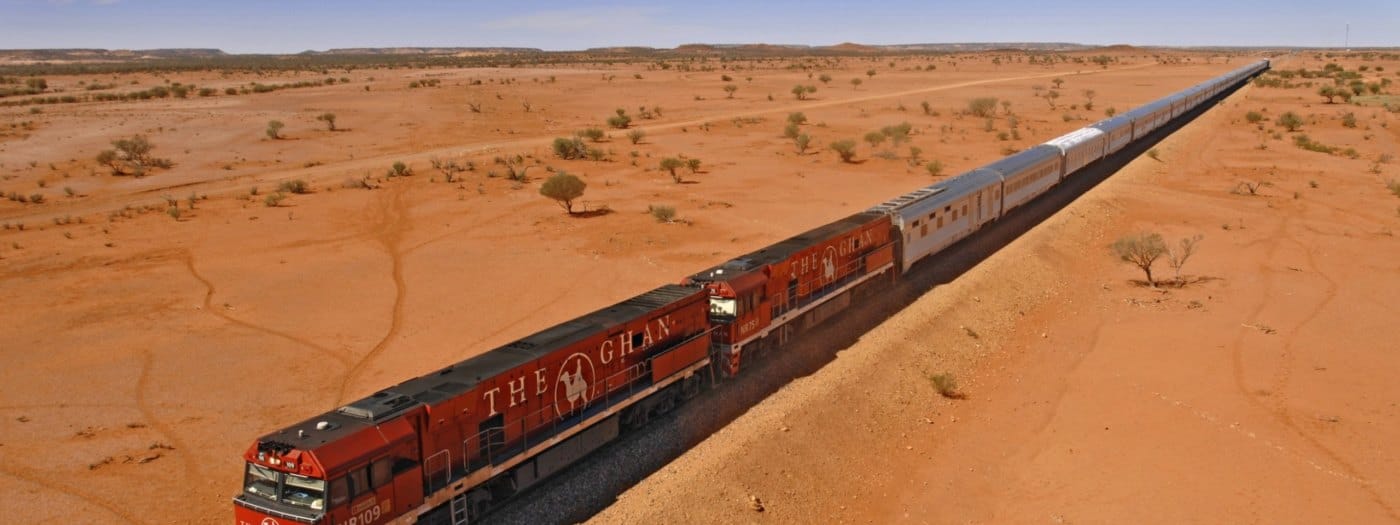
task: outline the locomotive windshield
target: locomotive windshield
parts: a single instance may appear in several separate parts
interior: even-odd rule
[[[325,481],[292,474],[283,473],[254,464],[249,463],[245,481],[245,493],[271,501],[280,502],[291,506],[320,511],[324,508]]]
[[[734,320],[737,315],[737,304],[735,299],[712,296],[710,298],[709,315],[712,320],[718,322],[729,322]]]

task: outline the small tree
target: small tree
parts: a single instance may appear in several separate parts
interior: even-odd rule
[[[1332,85],[1325,85],[1319,88],[1318,93],[1321,96],[1326,98],[1326,103],[1330,104],[1334,103],[1334,98],[1338,96],[1337,88]]]
[[[625,109],[619,108],[615,110],[615,115],[607,119],[608,126],[618,129],[625,129],[630,125],[631,119],[630,117],[626,115]]]
[[[685,166],[684,162],[678,158],[672,157],[667,157],[660,160],[659,167],[662,169],[667,171],[677,184],[683,181],[678,173],[677,170]]]
[[[587,153],[587,148],[581,138],[577,137],[568,138],[564,137],[555,138],[552,144],[552,149],[555,155],[564,160],[568,160],[584,158]]]
[[[805,124],[808,120],[804,113],[800,112],[793,112],[788,115],[787,120],[789,124],[794,125],[800,125]]]
[[[886,135],[877,131],[873,131],[868,133],[864,136],[864,140],[870,144],[872,148],[878,147],[886,138]]]
[[[1152,276],[1152,267],[1156,260],[1166,253],[1167,249],[1160,234],[1154,233],[1142,233],[1123,237],[1113,243],[1112,250],[1121,260],[1132,264],[1143,270],[1149,285],[1155,287],[1155,282]]]
[[[701,166],[702,162],[699,158],[690,158],[686,160],[686,166],[689,171],[693,174],[697,174]]]
[[[921,105],[922,110],[925,115],[932,115],[932,107],[928,101],[922,101],[920,105]]]
[[[795,96],[797,100],[806,100],[807,95],[815,93],[817,90],[815,86],[809,85],[796,85],[790,90]]]
[[[1054,84],[1057,89],[1061,88],[1064,82],[1065,81],[1061,78],[1056,78],[1052,79],[1052,83]]]
[[[634,129],[629,131],[627,135],[628,138],[633,145],[638,144],[642,141],[645,136],[645,131],[641,129]]]
[[[968,101],[968,112],[978,117],[989,118],[993,116],[998,99],[994,97],[980,97]]]
[[[727,84],[723,86],[723,90],[727,93],[727,98],[733,99],[734,95],[738,88],[736,84]]]
[[[540,188],[540,194],[556,201],[569,214],[573,214],[572,206],[575,201],[583,195],[586,188],[586,183],[574,175],[559,170],[556,174],[547,179]]]
[[[941,161],[935,159],[927,164],[926,165],[926,169],[930,176],[937,177],[941,176],[943,171],[944,167]]]
[[[837,152],[842,161],[848,163],[853,161],[856,151],[856,142],[853,140],[847,139],[834,142],[830,144],[830,148],[834,151]]]
[[[909,139],[909,135],[912,130],[912,126],[907,122],[903,122],[897,125],[886,126],[881,129],[881,133],[891,140],[892,146],[897,147]]]
[[[286,125],[279,120],[272,120],[267,123],[267,127],[265,131],[268,137],[274,139],[281,139],[280,130]]]
[[[1276,121],[1277,125],[1284,127],[1290,132],[1297,131],[1304,123],[1303,119],[1300,116],[1293,112],[1289,111],[1280,115]]]
[[[871,68],[866,71],[867,76],[873,79],[873,76],[875,76],[877,72],[874,68]]]
[[[823,73],[818,77],[819,81],[825,85],[827,85],[832,81],[832,77],[828,74]]]
[[[606,133],[601,128],[587,128],[577,132],[576,135],[580,137],[586,138],[593,142],[599,142],[606,137]]]
[[[793,138],[798,154],[804,154],[808,148],[812,139],[808,134],[800,134]]]
[[[1044,96],[1051,109],[1055,109],[1055,100],[1061,96],[1060,92],[1055,90],[1048,90]]]
[[[327,112],[320,115],[315,118],[319,121],[321,121],[326,123],[328,131],[336,131],[336,115],[332,113]]]
[[[1083,91],[1086,101],[1084,105],[1085,110],[1089,111],[1093,111],[1093,101],[1096,95],[1096,90],[1088,89]]]
[[[850,79],[850,83],[852,84],[853,88],[854,89],[858,89],[861,84],[862,84],[863,80],[858,77]]]
[[[1204,238],[1198,234],[1193,236],[1180,239],[1177,246],[1168,248],[1167,256],[1169,265],[1173,268],[1175,274],[1174,279],[1178,284],[1182,284],[1181,273],[1181,269],[1187,261],[1196,251],[1198,243]]]

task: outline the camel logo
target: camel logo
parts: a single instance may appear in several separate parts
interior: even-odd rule
[[[823,279],[828,283],[834,280],[836,276],[836,271],[834,261],[837,255],[836,247],[828,246],[825,251],[822,258],[823,272]]]
[[[556,414],[560,416],[586,406],[588,401],[589,389],[594,379],[594,366],[591,360],[585,353],[574,353],[567,358],[561,366],[558,380],[560,388],[555,388],[554,403]],[[567,408],[563,407],[567,401]]]
[[[270,517],[262,519],[260,525],[280,525],[278,521]]]

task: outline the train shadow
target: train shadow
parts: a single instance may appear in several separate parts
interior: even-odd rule
[[[853,345],[857,339],[938,286],[949,283],[1005,247],[1103,181],[1150,148],[1234,92],[1249,79],[1175,119],[1122,150],[1083,169],[1038,198],[916,266],[883,293],[871,296],[861,307],[848,310],[793,340],[789,345],[757,362],[749,362],[740,378],[731,379],[641,429],[624,436],[546,482],[525,493],[487,517],[487,522],[516,524],[571,523],[585,520],[615,502],[618,495],[663,467],[795,379],[810,375],[834,360],[838,352]]]

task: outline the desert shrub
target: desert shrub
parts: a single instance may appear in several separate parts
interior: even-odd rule
[[[1342,123],[1344,127],[1351,128],[1357,128],[1357,123],[1355,113],[1349,112],[1342,116]]]
[[[1310,151],[1331,154],[1335,153],[1337,148],[1313,141],[1307,134],[1299,134],[1294,137],[1295,146]]]
[[[282,192],[298,194],[306,194],[309,190],[309,185],[303,179],[294,179],[296,180],[285,181],[281,182],[278,187],[278,191]]]
[[[864,135],[864,140],[871,145],[872,148],[876,147],[883,142],[887,138],[884,134],[877,131],[873,131]]]
[[[1263,116],[1260,112],[1256,111],[1250,111],[1246,113],[1245,117],[1248,122],[1253,124],[1262,121]]]
[[[572,207],[574,201],[582,196],[586,188],[586,183],[574,175],[559,170],[544,182],[539,191],[541,195],[556,201],[569,214],[573,214]]]
[[[969,101],[967,107],[969,113],[978,117],[989,118],[994,116],[998,99],[994,97],[979,97]]]
[[[587,128],[579,131],[577,134],[578,136],[589,139],[593,142],[599,142],[606,136],[605,132],[600,128]]]
[[[646,134],[644,130],[640,129],[634,129],[629,131],[627,135],[628,138],[633,145],[638,144],[642,141]]]
[[[797,100],[806,100],[808,95],[813,94],[817,92],[817,88],[812,85],[796,85],[789,91],[795,95]]]
[[[930,176],[937,177],[942,175],[944,167],[941,161],[935,159],[926,164],[925,167]]]
[[[938,393],[945,398],[956,399],[962,397],[958,390],[958,385],[953,373],[946,373],[937,374],[930,376],[930,382]]]
[[[860,85],[864,82],[860,78],[856,77],[851,79],[850,81],[851,85],[852,83],[853,89],[858,89]]]
[[[1146,152],[1147,156],[1154,160],[1160,161],[1159,155],[1159,151],[1155,148],[1151,148]]]
[[[799,154],[804,154],[809,147],[812,139],[808,134],[800,134],[793,138],[795,147],[796,147]]]
[[[807,123],[808,120],[806,116],[803,112],[792,112],[787,117],[787,121],[789,125],[798,126]]]
[[[674,179],[676,183],[680,183],[682,180],[677,170],[685,166],[685,162],[678,158],[672,157],[667,157],[660,160],[659,165],[660,169],[664,170],[669,172],[670,176]]]
[[[931,116],[933,113],[932,107],[928,101],[922,101],[920,105],[924,114]]]
[[[397,161],[392,164],[386,175],[389,177],[396,177],[409,176],[413,174],[412,169],[402,161]]]
[[[552,149],[555,155],[564,160],[568,160],[584,158],[587,153],[587,149],[582,139],[578,137],[567,138],[565,137],[555,138],[552,144]]]
[[[1152,267],[1156,260],[1166,253],[1167,249],[1160,234],[1154,233],[1141,233],[1122,237],[1114,242],[1111,248],[1115,255],[1121,260],[1137,266],[1144,272],[1149,285],[1155,287],[1155,282],[1152,275]]]
[[[725,84],[722,89],[727,93],[727,98],[733,98],[734,94],[738,89],[737,85],[733,84]]]
[[[794,139],[801,134],[800,129],[796,124],[788,124],[784,129],[783,135],[785,138]]]
[[[235,95],[239,94],[237,89],[232,87],[229,87],[224,90],[225,95]]]
[[[619,108],[615,110],[615,115],[607,119],[607,124],[611,127],[618,129],[625,129],[629,127],[632,118],[626,115],[625,109]]]
[[[285,198],[285,194],[281,193],[273,193],[267,195],[264,200],[265,206],[270,207],[276,207],[280,206],[280,202]]]
[[[319,121],[325,122],[329,131],[336,131],[336,114],[327,112],[317,116],[316,119]]]
[[[1116,109],[1112,107],[1109,107],[1105,109],[1105,115],[1110,118],[1116,115]]]
[[[109,167],[113,175],[123,175],[127,174],[140,177],[145,174],[147,168],[153,167],[160,168],[168,168],[174,165],[169,159],[152,157],[151,152],[156,147],[140,134],[128,138],[112,141],[113,149],[103,150],[95,157],[98,163]]]
[[[675,208],[671,206],[659,205],[650,205],[648,211],[658,222],[669,223],[674,221],[676,214]]]
[[[1284,113],[1278,117],[1276,124],[1287,129],[1290,132],[1297,131],[1304,123],[1303,119],[1300,116],[1293,112],[1289,111]]]
[[[828,146],[836,152],[843,162],[852,162],[856,153],[856,144],[854,140],[847,139],[833,142]]]
[[[272,120],[267,123],[267,126],[265,132],[268,137],[274,139],[278,139],[282,138],[280,135],[280,130],[286,125],[279,120]]]
[[[40,204],[44,202],[45,198],[44,194],[38,193],[34,193],[29,196],[29,202],[36,204]]]
[[[702,164],[701,160],[697,158],[690,158],[685,160],[686,168],[693,174],[698,173],[699,170]]]
[[[886,126],[881,128],[880,133],[890,140],[892,145],[896,147],[900,146],[903,142],[907,141],[912,130],[912,126],[907,122],[902,122],[899,124]]]
[[[1175,247],[1167,247],[1167,252],[1168,264],[1174,271],[1174,279],[1179,285],[1183,283],[1181,277],[1181,269],[1187,261],[1196,251],[1198,243],[1202,240],[1203,235],[1194,235],[1194,236],[1182,238]],[[1297,192],[1294,197],[1297,198]]]
[[[1400,197],[1400,180],[1392,179],[1386,182],[1386,185],[1388,190],[1395,196]]]

